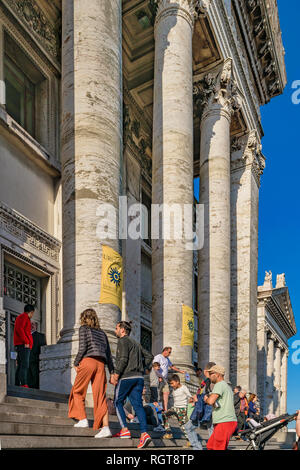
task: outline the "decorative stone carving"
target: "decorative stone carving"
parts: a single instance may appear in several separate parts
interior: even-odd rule
[[[204,78],[199,81],[194,83],[193,89],[195,108],[194,112],[201,117],[204,113],[208,111],[210,107],[218,103],[225,110],[230,114],[232,114],[241,108],[237,86],[233,76],[232,58],[226,59],[221,68],[214,73],[207,74]]]
[[[263,173],[265,166],[265,158],[262,152],[262,146],[256,130],[254,130],[245,136],[238,137],[234,137],[231,142],[231,150],[232,154],[231,165],[231,172],[241,168],[245,166],[251,166],[252,171],[259,187],[260,183],[260,178]]]
[[[207,14],[210,3],[211,0],[150,0],[149,4],[149,8],[152,14],[151,24],[154,25],[157,14],[159,14],[162,9],[169,7],[176,8],[177,3],[179,8],[188,9],[188,10],[192,18],[197,19],[201,16],[206,16]]]
[[[195,17],[196,19],[200,17],[201,16],[206,16],[208,12],[208,9],[210,4],[210,0],[198,0],[197,2],[196,0],[195,11]]]
[[[277,275],[276,284],[276,288],[281,288],[286,287],[286,284],[285,273],[281,273],[283,274],[279,274]]]
[[[196,15],[196,7],[201,8],[202,1],[192,0],[157,0],[156,23],[165,15],[172,15],[181,16],[185,18],[192,28],[193,26]]]
[[[33,33],[37,35],[42,44],[48,52],[56,58],[58,58],[60,53],[59,36],[60,24],[58,24],[56,28],[47,19],[38,5],[34,0],[21,0],[17,1],[13,0],[6,0],[6,3],[15,11],[22,22],[31,29]]]
[[[25,242],[31,246],[57,262],[59,259],[59,254],[61,246],[60,242],[46,233],[12,209],[8,208],[4,203],[0,203],[0,229],[2,228],[7,232],[18,238],[21,242]]]
[[[134,149],[134,154],[138,160],[141,166],[147,175],[151,177],[152,173],[152,161],[150,157],[152,144],[150,140],[141,127],[141,123],[134,115],[129,105],[124,104],[123,111],[123,149],[128,144]]]
[[[270,271],[265,271],[264,287],[265,286],[270,286],[271,289],[272,287],[272,272]]]
[[[1,312],[0,313],[0,338],[6,338],[6,321],[5,314]]]
[[[202,79],[194,83],[193,87],[194,105],[194,117],[198,116],[201,118],[204,110],[209,101],[210,96],[215,90],[217,78],[214,74],[210,73],[206,75]]]

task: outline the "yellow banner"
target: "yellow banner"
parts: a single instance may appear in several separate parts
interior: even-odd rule
[[[122,299],[123,277],[123,263],[122,256],[118,253],[108,246],[103,245],[102,248],[102,263],[101,286],[100,298],[99,303],[109,304],[113,304],[118,306],[122,311]]]
[[[193,347],[194,345],[194,314],[193,309],[185,305],[182,305],[182,331],[181,346],[189,346]]]

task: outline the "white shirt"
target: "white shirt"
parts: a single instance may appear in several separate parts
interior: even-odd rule
[[[162,355],[163,354],[159,354],[154,357],[153,362],[157,362],[160,364],[160,368],[158,371],[158,375],[165,379],[167,379],[168,375],[168,369],[173,365],[169,358]]]
[[[178,388],[173,390],[174,406],[174,407],[179,408],[186,408],[188,404],[188,401],[192,396],[186,385],[182,385]]]

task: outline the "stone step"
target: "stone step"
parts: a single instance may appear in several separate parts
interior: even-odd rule
[[[54,402],[59,403],[68,403],[69,395],[52,392],[36,389],[26,388],[10,385],[7,388],[7,397],[10,396],[23,398],[36,399],[40,401]]]
[[[19,435],[0,435],[0,443],[2,449],[83,449],[124,449],[137,448],[139,440],[138,438],[130,439],[120,439],[116,438],[96,439],[93,437],[89,437],[43,436]],[[166,449],[166,447],[171,448],[182,448],[185,441],[173,439],[173,440],[153,439],[148,448]]]
[[[41,408],[52,409],[68,410],[68,402],[55,402],[51,401],[41,400],[30,398],[20,397],[10,396],[6,396],[2,404],[5,403],[15,405],[23,405]]]
[[[49,408],[34,406],[26,404],[22,404],[20,403],[16,404],[0,403],[0,412],[13,411],[19,413],[34,415],[58,417],[67,417],[67,408],[63,409],[59,408]],[[89,408],[85,411],[87,411],[87,418],[93,419],[93,410]],[[115,421],[117,417],[113,417],[113,421]]]
[[[77,428],[73,426],[40,424],[42,423],[17,422],[5,421],[0,423],[0,435],[19,435],[42,436],[61,436],[66,437],[70,436],[79,437],[94,437],[97,432],[91,428]],[[139,428],[136,425],[135,428],[129,427],[133,438],[139,438],[140,434]],[[149,433],[153,439],[160,439],[162,435],[149,429]],[[176,433],[174,437],[184,442],[183,435]],[[116,427],[110,426],[113,433],[119,432],[120,426]]]

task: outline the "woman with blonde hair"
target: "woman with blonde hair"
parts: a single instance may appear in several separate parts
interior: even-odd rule
[[[257,420],[259,416],[259,410],[257,404],[257,395],[251,392],[248,403],[249,408],[248,413],[248,417],[251,419],[255,419]]]
[[[106,334],[100,327],[99,321],[95,310],[91,309],[87,309],[82,312],[80,317],[79,340],[79,350],[74,362],[74,366],[77,373],[75,381],[70,394],[69,403],[69,418],[74,418],[78,420],[74,427],[88,427],[88,421],[86,416],[85,403],[85,399],[89,383],[91,381],[93,395],[94,407],[94,422],[93,429],[97,430],[101,428],[99,433],[94,437],[110,437],[111,433],[109,428],[108,417],[108,412],[106,398],[106,390],[107,382],[105,368],[106,364],[111,375],[114,369],[109,343]]]

